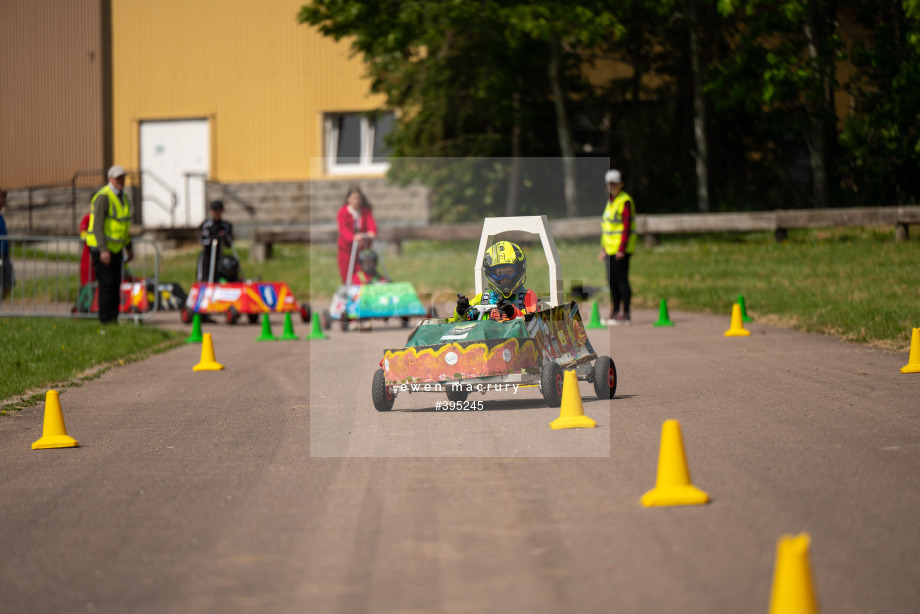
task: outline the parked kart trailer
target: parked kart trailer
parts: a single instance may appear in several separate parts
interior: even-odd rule
[[[142,278],[124,280],[120,286],[120,296],[119,313],[126,314],[137,314],[150,312],[155,309],[160,310],[181,310],[187,297],[181,286],[176,283],[159,283]],[[72,313],[98,313],[98,282],[91,282],[80,287],[76,305],[72,307]]]
[[[578,380],[591,382],[599,399],[614,399],[617,382],[615,362],[608,356],[597,356],[589,342],[576,302],[561,304],[562,285],[558,254],[546,216],[505,218],[485,218],[475,269],[476,294],[482,292],[484,279],[481,264],[486,250],[499,233],[511,231],[524,231],[539,235],[549,267],[550,296],[540,301],[538,312],[508,321],[485,320],[450,322],[446,319],[430,318],[419,323],[403,348],[385,350],[372,382],[372,398],[377,411],[390,411],[399,392],[445,392],[449,401],[465,401],[472,391],[484,393],[511,384],[539,387],[545,402],[552,407],[560,407],[564,370],[575,370]]]

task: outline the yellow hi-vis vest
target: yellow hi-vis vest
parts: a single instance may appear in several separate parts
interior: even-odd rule
[[[108,209],[103,226],[103,231],[105,235],[106,249],[110,252],[119,253],[130,240],[130,206],[126,192],[124,190],[121,201],[108,183],[107,184],[93,196],[89,224],[86,237],[86,244],[91,248],[96,248],[100,245],[98,239],[93,233],[96,212],[95,208],[99,197],[106,195],[108,203]]]
[[[607,203],[602,219],[602,235],[601,240],[602,246],[608,255],[614,254],[619,250],[624,230],[623,213],[627,202],[632,202],[632,198],[624,191],[621,191],[614,200]],[[635,247],[636,235],[635,230],[636,226],[635,209],[633,208],[630,213],[630,232],[628,242],[625,248],[626,254],[633,254]]]

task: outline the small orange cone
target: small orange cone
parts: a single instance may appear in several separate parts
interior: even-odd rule
[[[46,394],[42,437],[31,445],[32,449],[46,449],[70,447],[78,447],[79,443],[73,438],[67,435],[65,424],[63,418],[58,391],[49,390]]]
[[[818,614],[818,607],[812,581],[808,555],[810,537],[806,532],[796,536],[784,535],[778,541],[769,614]]]
[[[911,345],[909,355],[908,364],[900,369],[901,373],[920,373],[920,328],[913,328],[912,330]]]
[[[661,506],[692,505],[705,503],[709,501],[708,494],[692,485],[684,449],[679,422],[675,420],[668,420],[663,423],[660,447],[656,486],[641,497],[641,502],[644,507]]]
[[[211,333],[204,333],[202,347],[200,362],[193,367],[193,371],[216,371],[223,370],[224,366],[216,362],[216,360]]]
[[[552,429],[580,428],[589,428],[596,427],[596,421],[584,415],[582,400],[578,388],[578,382],[576,372],[571,370],[564,372],[563,387],[560,416],[550,424]]]
[[[726,337],[750,336],[750,332],[744,329],[741,308],[737,302],[733,304],[730,327],[731,328],[724,333],[725,338]]]

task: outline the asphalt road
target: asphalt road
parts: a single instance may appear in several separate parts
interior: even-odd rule
[[[920,376],[899,374],[907,356],[749,323],[750,338],[725,339],[728,318],[672,312],[675,328],[652,328],[657,313],[637,312],[632,327],[589,332],[596,349],[615,358],[620,382],[614,401],[597,401],[586,384],[581,389],[586,414],[598,421],[597,429],[552,431],[548,423],[557,416],[533,388],[483,397],[484,411],[434,412],[435,394],[400,395],[392,412],[376,413],[370,399],[370,379],[385,348],[402,346],[406,332],[397,328],[360,333],[332,331],[328,341],[256,343],[259,326],[208,325],[223,372],[192,373],[201,348],[191,345],[107,372],[100,378],[60,395],[68,432],[80,441],[80,448],[33,452],[29,445],[41,436],[43,407],[31,408],[0,420],[0,612],[471,612],[767,612],[777,541],[783,533],[809,532],[814,586],[823,612],[915,612],[920,602]],[[661,426],[670,417],[680,420],[693,482],[713,498],[706,506],[646,509],[638,498],[654,485]]]

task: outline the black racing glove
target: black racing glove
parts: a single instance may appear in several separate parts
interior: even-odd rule
[[[509,319],[513,319],[515,316],[515,308],[512,302],[509,301],[504,298],[500,298],[497,303],[497,308]]]
[[[465,317],[470,308],[470,303],[466,296],[458,293],[458,298],[456,310],[457,314],[462,317]]]

